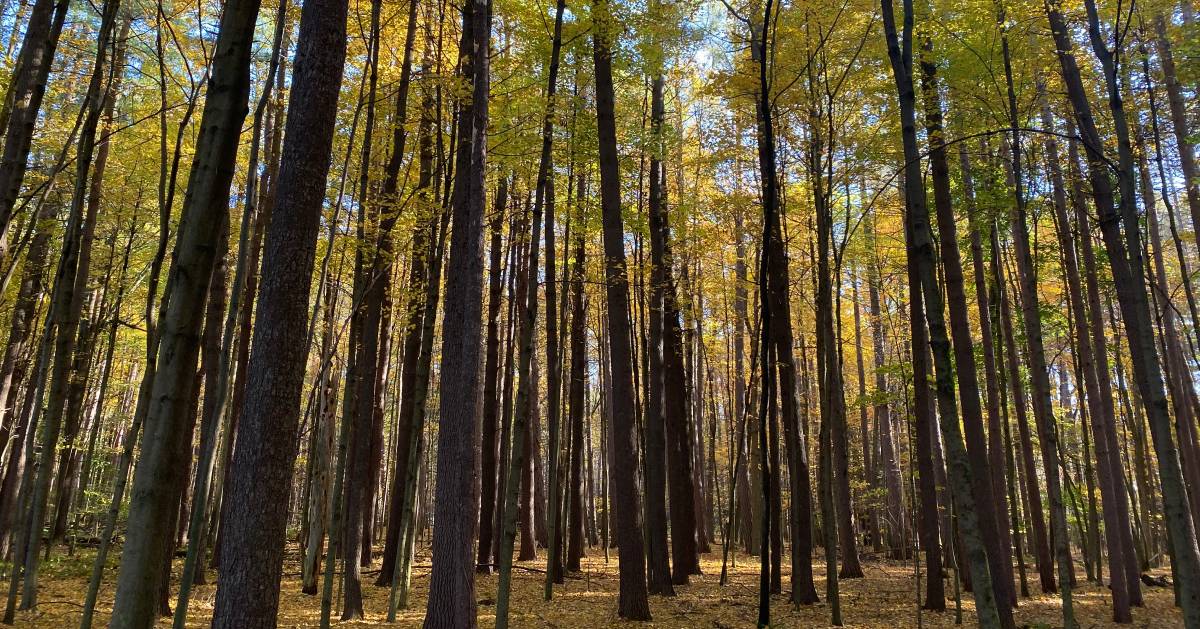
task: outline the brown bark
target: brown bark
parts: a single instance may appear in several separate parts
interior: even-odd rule
[[[618,615],[629,620],[650,620],[645,577],[645,558],[642,546],[642,525],[638,507],[638,492],[634,475],[636,467],[636,444],[634,422],[633,360],[629,316],[629,291],[621,210],[620,177],[615,118],[615,99],[612,72],[612,53],[615,35],[608,0],[592,0],[593,42],[601,201],[608,322],[612,409],[609,472],[611,480],[620,568],[620,587]]]
[[[464,4],[459,73],[471,88],[471,100],[458,111],[459,143],[456,158],[451,238],[445,290],[442,350],[440,412],[438,439],[436,498],[434,503],[433,564],[425,623],[426,629],[471,629],[477,625],[474,580],[474,547],[477,525],[475,474],[479,458],[479,421],[482,398],[480,366],[482,303],[484,186],[490,69],[488,54],[492,20],[486,0],[475,0]]]

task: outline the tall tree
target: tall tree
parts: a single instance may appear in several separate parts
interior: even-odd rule
[[[146,391],[148,402],[142,453],[137,464],[129,513],[128,538],[123,550],[116,597],[110,623],[111,627],[147,627],[153,624],[157,611],[154,600],[145,593],[156,591],[165,578],[162,539],[169,536],[169,513],[178,506],[182,430],[194,383],[199,338],[221,216],[228,212],[228,196],[236,164],[236,155],[249,92],[250,59],[259,0],[229,0],[222,14],[193,163],[159,328],[158,361]]]
[[[1177,448],[1173,437],[1161,366],[1156,350],[1146,282],[1135,192],[1133,154],[1113,55],[1100,31],[1099,20],[1094,3],[1087,2],[1089,33],[1094,52],[1100,60],[1118,144],[1117,179],[1120,201],[1118,207],[1108,172],[1110,161],[1106,154],[1074,54],[1074,47],[1059,3],[1048,0],[1045,6],[1063,79],[1088,161],[1088,176],[1129,345],[1137,389],[1146,411],[1158,460],[1164,513],[1179,585],[1179,600],[1187,624],[1200,626],[1200,552],[1197,548],[1195,527],[1190,512]]]
[[[27,168],[34,133],[59,41],[70,5],[69,0],[37,0],[32,7],[25,25],[22,43],[5,100],[4,137],[3,151],[0,155],[0,258],[7,257],[9,246],[7,239],[15,208]]]
[[[951,346],[944,319],[942,297],[937,285],[933,242],[921,170],[921,163],[916,134],[916,96],[913,80],[912,64],[914,11],[911,0],[903,1],[903,31],[898,31],[891,0],[882,0],[882,10],[888,54],[898,95],[905,160],[905,234],[910,267],[915,271],[916,286],[909,286],[914,295],[920,291],[924,304],[924,316],[934,360],[938,415],[945,441],[949,479],[962,540],[971,576],[979,624],[985,627],[1011,626],[1011,613],[1008,605],[998,605],[992,586],[988,559],[976,499],[973,491],[971,467],[958,422],[951,363]],[[914,343],[912,353],[924,353],[926,349]],[[915,278],[910,270],[910,282]]]
[[[984,423],[969,315],[965,292],[965,282],[950,191],[950,177],[942,125],[943,116],[931,39],[925,38],[920,56],[922,93],[925,101],[925,125],[930,148],[929,155],[933,186],[935,214],[940,242],[939,251],[953,346],[963,430],[971,466],[972,488],[1000,617],[1004,626],[1012,626],[1011,607],[1017,604],[1012,579],[1010,546],[1003,544],[1008,538],[999,531],[1007,531],[1007,519],[996,510],[1004,502],[994,494]],[[936,281],[936,278],[922,278],[922,281]]]
[[[620,570],[619,616],[629,620],[651,620],[647,598],[645,556],[642,545],[642,524],[638,506],[638,491],[634,474],[637,460],[634,421],[633,361],[629,315],[629,287],[625,250],[625,237],[621,212],[621,188],[615,117],[615,95],[612,72],[612,52],[618,30],[616,19],[607,0],[593,0],[592,5],[595,86],[606,298],[607,305],[608,355],[610,367],[611,426],[609,448],[609,468]]]
[[[85,96],[75,162],[76,175],[59,262],[55,275],[47,317],[47,339],[54,337],[53,358],[48,382],[45,386],[45,407],[34,410],[43,414],[41,426],[41,450],[37,458],[36,473],[28,522],[27,547],[18,551],[24,555],[24,586],[20,607],[31,610],[36,604],[43,527],[46,521],[60,439],[72,445],[80,423],[71,417],[68,407],[68,398],[72,382],[72,369],[80,338],[86,336],[86,327],[80,332],[99,205],[87,203],[90,177],[98,175],[93,168],[100,125],[111,81],[108,67],[120,1],[109,0],[104,3],[95,59]],[[63,451],[63,463],[58,466],[60,476],[67,472],[66,460],[71,454],[69,447]]]
[[[279,179],[279,197],[266,235],[261,290],[257,302],[257,322],[249,366],[247,398],[229,478],[228,499],[235,504],[265,507],[231,509],[221,546],[221,572],[213,621],[213,627],[272,627],[276,625],[287,513],[300,410],[300,395],[307,358],[307,345],[287,340],[307,337],[307,314],[316,243],[325,196],[346,46],[347,0],[307,1],[302,8]]]
[[[434,509],[433,552],[435,556],[424,628],[475,628],[476,623],[473,550],[478,522],[475,511],[475,476],[479,453],[479,424],[483,387],[479,371],[482,340],[482,223],[484,214],[490,67],[491,12],[488,0],[474,0],[462,6],[463,26],[459,54],[459,74],[470,87],[470,98],[459,107],[457,124],[458,140],[452,208],[453,229],[451,234],[442,331],[441,397],[438,439],[436,499]]]

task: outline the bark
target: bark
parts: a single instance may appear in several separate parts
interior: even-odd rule
[[[1065,184],[1060,165],[1057,141],[1053,135],[1047,137],[1045,146],[1050,172],[1058,238],[1062,249],[1069,299],[1075,322],[1077,369],[1081,372],[1084,395],[1095,448],[1097,477],[1103,505],[1102,511],[1108,551],[1110,583],[1113,599],[1113,618],[1115,622],[1132,622],[1129,606],[1135,597],[1140,601],[1139,575],[1135,572],[1131,581],[1125,569],[1129,559],[1123,555],[1134,550],[1126,547],[1122,527],[1129,528],[1128,519],[1121,521],[1119,504],[1127,504],[1123,479],[1124,475],[1116,449],[1111,447],[1116,441],[1111,390],[1102,392],[1098,372],[1103,370],[1107,381],[1107,364],[1101,366],[1096,363],[1093,350],[1092,327],[1098,324],[1103,328],[1103,321],[1089,321],[1089,309],[1084,300],[1074,236],[1070,228]],[[1054,123],[1047,103],[1043,102],[1041,120],[1043,128],[1053,131]],[[1091,237],[1084,231],[1084,238]]]
[[[612,18],[607,0],[592,0],[593,42],[601,199],[606,297],[608,316],[611,407],[611,434],[608,465],[611,482],[620,570],[618,616],[630,620],[651,620],[647,598],[645,558],[642,546],[642,527],[635,474],[637,456],[634,421],[633,365],[629,311],[629,290],[621,212],[621,190],[615,118],[615,99],[612,72],[612,51],[616,34],[612,27]]]
[[[1098,217],[1129,342],[1136,384],[1147,413],[1159,463],[1164,512],[1177,571],[1179,600],[1187,624],[1200,626],[1200,553],[1197,549],[1194,524],[1190,516],[1178,452],[1171,434],[1171,420],[1163,383],[1162,369],[1156,351],[1142,253],[1141,237],[1137,214],[1132,148],[1112,54],[1102,39],[1094,3],[1086,2],[1092,46],[1101,63],[1118,143],[1118,181],[1121,203],[1118,208],[1108,176],[1108,162],[1074,56],[1073,46],[1059,4],[1047,1],[1046,12],[1053,34],[1064,81],[1089,162],[1089,177]]]
[[[649,176],[648,220],[650,235],[651,260],[649,330],[646,350],[647,360],[646,408],[643,417],[645,507],[649,584],[649,593],[675,596],[668,555],[667,515],[666,504],[667,498],[668,454],[666,435],[667,418],[664,359],[664,318],[665,280],[663,256],[664,180],[662,158],[663,78],[658,74],[651,79],[651,150]],[[672,412],[679,412],[679,392],[672,390],[671,394]],[[672,541],[680,536],[680,531],[672,523]],[[672,515],[676,514],[674,490],[671,494]],[[680,557],[676,556],[675,561],[678,573]],[[673,375],[673,384],[678,384],[678,375]],[[670,474],[672,483],[676,481],[675,474]],[[675,464],[675,458],[670,456],[670,463]],[[687,572],[681,573],[686,583]]]
[[[1001,326],[1007,375],[1012,391],[1013,404],[1017,420],[1019,449],[1021,458],[1020,469],[1025,486],[1026,512],[1031,524],[1035,558],[1043,593],[1057,592],[1057,582],[1055,576],[1041,493],[1036,486],[1037,473],[1028,419],[1028,408],[1024,383],[1019,370],[1018,356],[1010,303],[1008,299],[1001,259],[1002,255],[997,232],[997,228],[994,224],[991,230],[992,260],[992,279],[996,287],[996,300],[999,304]]]
[[[304,541],[304,562],[302,568],[302,592],[315,596],[318,590],[318,583],[330,506],[330,495],[332,487],[331,460],[333,449],[334,425],[336,420],[338,373],[333,364],[335,314],[337,303],[334,280],[327,277],[326,284],[325,313],[323,326],[321,348],[321,375],[318,386],[313,433],[310,442],[309,456],[313,461],[308,480],[309,486],[308,503],[304,506],[308,520],[307,537]]]
[[[409,4],[400,75],[394,108],[392,141],[381,187],[373,204],[376,229],[364,306],[362,358],[355,364],[371,366],[359,384],[359,395],[369,394],[369,407],[359,398],[359,414],[372,413],[371,420],[382,429],[382,404],[388,370],[380,366],[389,354],[390,289],[394,263],[392,231],[402,209],[399,192],[400,176],[407,140],[407,114],[417,17],[417,1],[412,0]],[[412,305],[423,297],[422,285],[425,272],[424,249],[428,247],[429,238],[420,234],[429,224],[427,220],[418,220],[414,236],[409,300],[405,320],[404,362],[401,368],[401,384],[412,384],[411,375],[406,382],[404,369],[413,365],[419,338],[413,338],[420,329],[420,305]],[[401,447],[396,453],[392,483],[389,491],[388,528],[378,585],[387,585],[395,560],[399,516],[402,511],[401,499],[403,488],[399,483],[407,469],[407,448]],[[359,501],[364,510],[361,528],[364,536],[360,556],[362,566],[369,565],[371,549],[372,510],[374,487],[378,479],[378,465],[371,465],[367,471],[368,488]],[[399,443],[407,443],[410,430],[408,416],[401,408],[400,415]],[[369,452],[373,458],[382,452],[372,443]],[[402,394],[407,397],[412,387],[405,387]]]
[[[5,101],[8,112],[4,137],[3,151],[0,155],[0,258],[6,257],[8,250],[7,233],[14,217],[14,210],[27,168],[32,140],[56,51],[70,4],[69,0],[37,0],[30,11],[12,79]]]
[[[432,553],[434,558],[425,623],[426,629],[447,628],[472,629],[476,624],[473,552],[477,526],[475,476],[479,458],[479,421],[482,398],[480,364],[482,305],[482,225],[485,195],[486,147],[490,69],[488,55],[492,19],[486,0],[474,0],[463,6],[463,33],[460,45],[459,74],[471,88],[471,99],[458,111],[458,141],[452,209],[452,226],[444,307],[437,466],[437,476]]]
[[[973,340],[970,325],[964,278],[950,188],[949,170],[942,127],[942,113],[936,74],[936,64],[929,58],[932,54],[932,40],[925,39],[920,60],[922,90],[925,102],[925,124],[930,149],[929,154],[934,194],[934,205],[940,243],[939,251],[953,347],[963,431],[971,467],[972,489],[1001,623],[1007,627],[1013,626],[1011,607],[1017,604],[1012,578],[1011,554],[1007,531],[1007,514],[1003,512],[1003,493],[997,498],[989,462],[990,453],[985,434]]]
[[[361,584],[361,564],[363,532],[369,523],[364,522],[366,506],[371,499],[369,464],[382,307],[391,275],[382,273],[377,265],[379,250],[391,251],[390,229],[385,230],[383,210],[371,187],[373,132],[375,122],[382,5],[381,0],[373,0],[371,5],[366,74],[368,74],[363,146],[360,167],[356,229],[360,247],[356,248],[350,350],[352,354],[345,384],[343,421],[350,423],[344,498],[342,553],[343,566],[342,583],[343,596],[342,621],[364,617]]]
[[[692,447],[694,435],[684,360],[685,339],[681,325],[680,307],[673,271],[674,260],[671,244],[671,230],[667,210],[666,187],[660,184],[658,207],[651,207],[651,213],[658,212],[657,225],[661,259],[656,267],[661,277],[655,288],[661,292],[663,347],[663,367],[664,415],[667,443],[673,573],[671,578],[675,584],[687,584],[689,574],[700,574],[697,533],[697,489],[694,483],[694,465]],[[660,162],[660,175],[666,175]]]
[[[197,345],[219,229],[219,217],[228,211],[229,190],[236,165],[235,157],[248,99],[250,55],[259,2],[255,0],[232,0],[225,5],[212,63],[213,69],[207,92],[172,268],[159,335],[158,360],[147,393],[153,401],[147,409],[144,445],[135,475],[128,528],[131,533],[124,548],[111,627],[148,627],[155,621],[155,604],[144,592],[155,591],[163,579],[163,546],[156,541],[168,534],[163,527],[169,524],[169,512],[177,506],[173,489],[178,484],[181,434],[192,387],[198,349]]]
[[[417,515],[417,495],[425,496],[420,502],[428,504],[429,498],[418,485],[429,476],[429,471],[420,472],[423,455],[424,431],[432,361],[435,324],[441,288],[446,236],[451,213],[438,211],[430,215],[427,229],[431,246],[428,274],[423,283],[424,302],[422,306],[419,355],[415,371],[408,443],[400,445],[408,449],[404,482],[403,509],[396,562],[392,578],[392,596],[389,600],[389,622],[393,622],[396,606],[407,607],[414,543],[419,531]],[[420,202],[432,206],[430,190],[433,178],[434,156],[430,140],[436,115],[428,88],[426,88],[422,111],[418,191]],[[428,56],[423,63],[423,70],[429,70]]]
[[[14,532],[20,525],[16,512],[17,488],[27,454],[25,447],[30,418],[20,412],[15,393],[26,387],[31,336],[36,323],[37,307],[45,289],[45,276],[56,208],[55,204],[43,202],[34,216],[38,223],[23,265],[15,305],[10,321],[10,328],[0,373],[0,408],[10,443],[3,482],[0,486],[0,552],[7,554]],[[31,390],[26,390],[25,396],[31,395]]]
[[[767,260],[760,272],[771,275],[767,280],[770,290],[760,298],[764,316],[769,309],[775,324],[768,327],[777,371],[788,463],[792,509],[789,521],[791,536],[791,601],[798,606],[814,603],[818,600],[812,576],[812,512],[809,464],[801,435],[799,402],[796,396],[797,386],[791,310],[788,293],[789,281],[787,260],[779,214],[775,134],[770,92],[766,34],[759,30],[753,32],[758,80],[756,99],[756,119],[758,123],[758,153],[763,199],[765,244],[763,258]],[[764,460],[767,454],[764,450],[757,455]],[[757,24],[752,29],[764,29],[763,24]],[[763,15],[772,14],[768,5]],[[763,356],[763,364],[770,364]]]
[[[65,448],[61,455],[56,490],[58,496],[57,513],[51,540],[60,539],[65,532],[75,493],[81,461],[76,440],[83,418],[87,386],[90,380],[92,355],[103,327],[95,320],[81,322],[66,403]],[[86,194],[86,214],[91,217],[97,216],[103,196],[105,171],[110,153],[115,105],[125,67],[128,35],[132,19],[126,10],[113,44],[113,61],[101,70],[106,76],[103,90],[101,119],[96,140],[94,165]],[[87,260],[81,258],[79,266],[80,274],[86,277],[90,261],[91,239],[84,244],[82,255],[88,256]],[[111,254],[103,292],[106,296],[112,261]],[[100,35],[112,41],[112,33]],[[81,188],[76,194],[84,194]]]
[[[552,594],[552,583],[563,583],[563,564],[560,504],[560,441],[562,377],[561,352],[558,326],[560,317],[556,312],[557,291],[554,174],[552,170],[552,149],[558,69],[562,40],[562,24],[566,0],[557,0],[555,11],[555,22],[548,76],[546,113],[542,133],[543,142],[537,185],[540,190],[535,193],[535,205],[539,195],[545,206],[545,244],[546,254],[545,269],[547,397],[549,430],[548,443],[549,514],[546,522],[549,538],[547,563],[548,567],[544,595],[549,601]]]
[[[910,292],[909,305],[910,335],[912,339],[913,409],[916,436],[915,443],[918,474],[919,513],[918,530],[921,548],[925,551],[925,564],[927,572],[925,601],[922,607],[935,611],[944,611],[946,598],[943,556],[941,542],[942,528],[949,537],[953,531],[941,525],[937,471],[941,466],[941,459],[934,456],[939,447],[934,408],[929,386],[930,362],[928,358],[928,333],[924,318],[924,303],[914,260],[909,259],[907,271]],[[946,505],[946,510],[950,511],[951,505]]]
[[[486,574],[493,572],[494,540],[493,532],[496,513],[498,462],[498,414],[500,410],[500,398],[498,390],[500,347],[500,317],[503,295],[502,261],[503,257],[501,234],[507,200],[507,179],[502,177],[495,198],[495,208],[489,222],[490,242],[486,349],[484,371],[481,476],[481,505],[479,519],[479,533],[477,571]]]
[[[218,248],[218,261],[210,283],[205,325],[202,339],[200,375],[203,379],[203,404],[200,410],[201,419],[199,453],[192,489],[190,510],[181,510],[180,529],[187,529],[188,554],[192,555],[192,562],[184,568],[181,578],[181,588],[177,608],[181,624],[186,617],[187,598],[191,584],[205,584],[203,556],[205,552],[205,535],[202,528],[207,510],[209,484],[218,431],[224,412],[224,397],[216,391],[222,385],[220,370],[224,354],[225,343],[223,324],[226,318],[229,238],[229,224],[226,218]]]
[[[863,331],[861,305],[859,294],[859,280],[852,270],[850,279],[854,316],[855,362],[857,378],[857,399],[856,404],[859,408],[859,430],[863,473],[868,491],[877,489],[877,480],[872,458],[873,448],[870,425],[868,420],[865,364],[863,354]],[[872,505],[863,508],[866,529],[874,549],[878,552],[882,550],[882,542],[877,509]],[[860,494],[857,502],[861,505],[868,500]]]
[[[493,551],[492,560],[493,568],[498,568],[500,561],[500,548],[499,541],[502,534],[504,511],[502,507],[503,497],[507,495],[507,483],[510,483],[508,464],[511,453],[515,366],[517,315],[517,279],[523,272],[520,263],[520,254],[525,241],[515,235],[525,228],[519,228],[523,215],[514,209],[509,224],[510,240],[507,253],[509,270],[507,279],[508,311],[506,320],[504,370],[499,447],[500,451],[497,463],[499,479],[497,484],[495,517],[492,523],[493,531]]]
[[[1010,219],[1010,229],[1014,245],[1023,325],[1028,354],[1027,358],[1033,397],[1032,402],[1042,455],[1050,511],[1051,541],[1057,565],[1063,606],[1063,621],[1068,628],[1075,625],[1071,588],[1075,582],[1061,478],[1058,428],[1051,401],[1051,387],[1043,335],[1037,288],[1037,275],[1030,243],[1027,215],[1019,116],[1007,36],[1002,30],[1008,109],[1008,120],[1011,130],[1011,183],[1015,200]],[[1001,24],[1007,22],[1002,9],[999,15]]]
[[[1010,608],[995,599],[976,501],[972,488],[972,470],[958,423],[951,362],[951,348],[943,313],[942,298],[937,285],[933,239],[928,219],[916,133],[916,97],[912,77],[913,11],[911,0],[904,0],[903,40],[899,39],[891,0],[882,0],[883,18],[888,51],[899,99],[900,119],[906,162],[905,168],[906,240],[912,267],[909,277],[915,276],[922,296],[934,362],[939,417],[947,451],[948,475],[964,551],[971,574],[979,624],[985,627],[1003,627],[1000,613],[1009,612],[1007,624],[1011,624]],[[913,353],[925,352],[925,348],[914,343]]]
[[[220,551],[223,556],[213,623],[215,627],[267,627],[276,624],[287,515],[286,507],[292,475],[307,347],[293,340],[307,337],[307,308],[337,112],[337,105],[344,62],[347,3],[343,0],[316,1],[303,4],[278,185],[277,205],[265,238],[261,290],[257,303],[257,318],[247,380],[249,392],[242,415],[239,438],[229,476],[228,500],[234,507],[229,513]]]
[[[60,257],[47,314],[55,339],[42,425],[41,444],[30,510],[31,531],[24,554],[24,587],[20,608],[29,609],[35,607],[43,526],[46,520],[56,453],[61,438],[71,447],[79,429],[79,417],[70,416],[67,406],[90,266],[98,209],[98,204],[87,204],[89,175],[93,175],[93,168],[99,129],[106,102],[109,54],[120,4],[118,0],[108,0],[103,7],[101,27],[97,35],[97,52],[85,96],[75,162],[75,183]],[[68,447],[60,467],[60,476],[66,472],[72,452]],[[5,184],[0,180],[0,196]],[[4,236],[0,232],[0,248]]]
[[[585,246],[583,224],[580,220],[573,245],[573,259],[571,267],[571,320],[570,341],[571,363],[569,387],[570,468],[568,486],[567,543],[566,566],[567,571],[579,572],[581,567],[580,561],[584,554],[584,500],[589,498],[589,492],[581,485],[586,480],[591,487],[591,478],[584,479],[584,457],[591,461],[590,450],[585,452],[584,440],[586,407],[585,386],[587,375],[586,329],[586,309],[584,289]]]
[[[1167,31],[1166,17],[1160,12],[1154,17],[1154,45],[1162,71],[1168,98],[1168,109],[1176,142],[1176,146],[1179,158],[1179,166],[1185,186],[1186,197],[1193,224],[1200,224],[1200,173],[1197,168],[1194,141],[1188,119],[1186,102],[1176,69],[1174,54]],[[1200,246],[1200,230],[1196,234],[1198,246]]]
[[[908,525],[909,517],[905,512],[904,485],[902,479],[892,414],[887,401],[887,383],[884,370],[886,341],[881,298],[881,284],[879,262],[873,261],[868,268],[868,293],[870,308],[870,321],[875,370],[874,395],[876,399],[873,412],[879,444],[879,457],[876,461],[875,470],[882,468],[886,495],[886,527],[891,556],[896,559],[907,557],[909,536]],[[938,580],[936,587],[941,588],[940,565],[935,569],[931,564],[927,569],[930,577]],[[866,224],[871,230],[867,240],[874,243],[874,225],[876,217],[872,216]],[[935,593],[943,600],[945,595]]]

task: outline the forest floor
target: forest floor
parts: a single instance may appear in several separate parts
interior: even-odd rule
[[[617,567],[615,550],[607,563],[603,551],[593,548],[583,563],[584,572],[570,575],[564,585],[556,586],[553,603],[543,601],[544,555],[531,562],[520,562],[515,570],[511,625],[518,628],[649,626],[696,629],[753,627],[757,614],[758,559],[739,554],[728,586],[718,585],[722,555],[718,552],[702,557],[703,575],[694,577],[689,585],[676,587],[676,598],[650,597],[653,622],[644,625],[620,621],[616,616]],[[845,627],[897,628],[919,626],[915,604],[913,563],[864,558],[865,579],[839,580]],[[18,614],[16,627],[56,628],[77,627],[94,552],[84,548],[70,558],[61,552],[43,565],[39,609]],[[364,572],[365,620],[336,624],[343,627],[420,627],[424,612],[430,566],[427,548],[416,560],[410,609],[399,612],[397,624],[386,623],[388,589],[372,586],[377,572]],[[282,586],[279,624],[281,628],[318,627],[321,599],[302,594],[296,557],[289,557]],[[1076,613],[1081,629],[1124,626],[1112,624],[1110,599],[1106,588],[1085,582],[1080,569],[1080,582],[1074,596]],[[1168,588],[1144,588],[1146,607],[1134,610],[1134,627],[1165,629],[1183,626],[1181,613],[1172,606],[1172,589]],[[1015,613],[1017,626],[1035,629],[1061,627],[1061,603],[1057,596],[1038,595],[1021,601]],[[772,601],[772,627],[828,627],[829,611],[824,602],[796,610],[779,594]],[[188,627],[207,627],[213,608],[215,584],[194,587]],[[493,575],[477,578],[480,627],[492,627],[497,578]],[[106,627],[115,583],[115,564],[102,590],[94,627]],[[954,627],[954,600],[948,600],[946,613],[922,612],[923,627]],[[974,626],[973,605],[969,593],[963,593],[963,625]],[[824,600],[823,563],[816,566],[817,589]],[[947,583],[947,595],[953,597],[953,582]],[[170,627],[170,619],[161,620],[159,627]],[[175,564],[176,580],[181,567],[181,560]]]

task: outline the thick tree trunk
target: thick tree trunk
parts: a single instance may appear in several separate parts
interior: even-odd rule
[[[235,506],[229,512],[221,545],[221,572],[213,622],[214,627],[271,627],[276,623],[286,524],[300,409],[299,404],[307,357],[307,346],[293,340],[307,337],[307,313],[316,242],[323,205],[345,55],[346,0],[316,0],[303,4],[278,185],[277,206],[266,235],[261,290],[247,381],[249,393],[242,416],[239,438],[229,475],[228,501]]]
[[[671,245],[671,230],[667,210],[665,171],[660,150],[653,156],[651,164],[651,191],[650,224],[652,243],[657,239],[658,259],[652,263],[653,290],[657,292],[654,303],[661,308],[663,413],[666,436],[670,506],[673,584],[686,584],[690,574],[700,574],[697,540],[697,508],[692,446],[693,430],[684,360],[685,339],[681,325],[681,315],[673,269],[674,261]],[[654,99],[657,103],[658,141],[662,143],[661,130],[664,105],[662,101],[662,78],[658,77],[654,84]],[[657,161],[659,180],[656,187],[654,166]]]
[[[491,17],[487,0],[474,0],[463,5],[463,33],[460,46],[460,74],[471,88],[471,99],[458,112],[459,143],[456,158],[451,237],[443,322],[440,410],[438,441],[436,499],[434,504],[433,565],[424,628],[471,629],[477,625],[474,580],[474,547],[477,525],[475,474],[479,458],[479,421],[482,398],[480,363],[482,307],[482,226],[485,199],[486,143],[490,75],[489,48]]]

